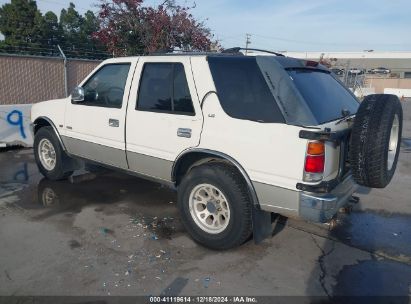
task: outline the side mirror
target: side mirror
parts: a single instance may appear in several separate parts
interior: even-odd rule
[[[77,87],[75,88],[74,88],[71,94],[71,99],[73,103],[80,103],[84,101],[85,97],[85,93],[83,88],[81,87]]]

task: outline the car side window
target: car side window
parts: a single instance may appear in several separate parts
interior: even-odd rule
[[[274,123],[285,121],[274,97],[271,93],[262,73],[257,64],[255,57],[249,56],[236,56],[226,57],[210,56],[208,60],[211,72],[216,88],[222,108],[228,115],[234,118],[254,121]]]
[[[194,115],[194,110],[190,93],[185,73],[183,64],[179,63],[146,63],[144,66],[141,78],[136,109],[146,111],[169,113],[187,115]]]
[[[119,64],[109,64],[104,66],[97,71],[83,86],[85,96],[84,100],[81,104],[92,106],[108,107],[113,108],[121,108],[122,105],[125,87],[130,67],[130,63],[123,63]]]

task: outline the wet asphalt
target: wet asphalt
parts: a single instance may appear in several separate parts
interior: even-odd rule
[[[0,155],[0,296],[11,295],[61,295],[241,295],[322,296],[330,299],[342,295],[397,296],[389,299],[396,303],[410,303],[411,287],[411,102],[405,102],[404,106],[404,125],[402,146],[397,171],[390,185],[385,189],[359,189],[360,200],[351,213],[339,215],[339,225],[331,231],[320,226],[293,219],[279,218],[273,223],[273,236],[257,246],[251,241],[236,249],[220,252],[207,249],[192,241],[182,226],[176,205],[176,193],[167,187],[133,177],[94,167],[92,172],[76,172],[74,177],[65,181],[54,182],[44,179],[37,169],[31,149],[1,150]],[[374,303],[386,303],[385,299],[380,301],[376,298]]]

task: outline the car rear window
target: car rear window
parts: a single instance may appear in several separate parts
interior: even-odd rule
[[[356,99],[344,86],[328,73],[323,71],[306,69],[293,69],[288,71],[289,75],[319,124],[335,120],[342,117],[342,111],[349,111],[351,115],[356,113],[359,105],[359,103]]]
[[[225,112],[230,116],[234,118],[271,123],[285,122],[284,118],[258,66],[254,57],[214,57],[210,56],[208,59],[209,65],[221,105]]]

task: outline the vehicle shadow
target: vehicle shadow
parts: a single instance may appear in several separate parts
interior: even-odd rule
[[[283,216],[282,215],[273,213],[271,219],[273,226],[271,237],[273,237],[280,233],[282,231],[283,231],[287,224],[288,218]]]

